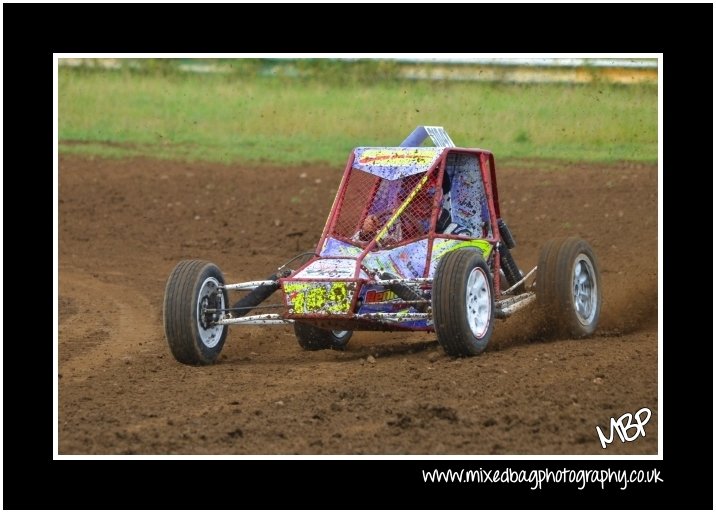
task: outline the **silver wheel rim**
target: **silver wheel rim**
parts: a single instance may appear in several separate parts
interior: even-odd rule
[[[473,335],[478,339],[484,336],[489,326],[491,313],[491,293],[487,276],[481,268],[478,267],[472,270],[468,278],[466,294],[467,318],[470,329]]]
[[[213,307],[223,309],[225,308],[225,300],[224,295],[219,289],[221,285],[215,278],[209,277],[203,283],[200,289],[198,296],[196,316],[198,332],[202,343],[209,348],[215,347],[219,342],[225,326],[211,324],[205,321],[210,320],[217,321],[221,314],[204,314],[205,309]],[[219,304],[214,306],[210,305],[210,297],[216,297],[218,294]]]
[[[341,331],[337,330],[333,330],[332,332],[333,336],[339,339],[340,339],[346,336],[348,332],[347,330],[343,330]]]
[[[595,280],[596,274],[592,261],[586,254],[580,253],[575,260],[572,271],[572,286],[573,304],[575,312],[580,323],[586,326],[591,325],[596,315],[597,305],[597,285]]]

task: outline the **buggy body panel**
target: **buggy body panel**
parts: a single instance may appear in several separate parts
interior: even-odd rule
[[[322,328],[359,330],[382,329],[433,330],[430,316],[417,319],[409,317],[425,310],[425,304],[429,303],[431,282],[440,259],[453,250],[469,247],[478,249],[485,260],[499,269],[499,258],[495,258],[495,246],[499,239],[497,216],[499,209],[494,203],[497,197],[492,154],[487,150],[453,147],[359,147],[352,150],[330,213],[313,257],[289,276],[279,280],[286,308],[286,318],[313,324]],[[453,222],[465,227],[469,235],[438,233],[436,229],[446,193],[443,189],[445,179],[450,185],[448,210]],[[361,225],[369,215],[378,217],[380,226],[369,238],[360,239]],[[395,283],[383,284],[391,280],[407,280],[410,291],[397,293]],[[365,320],[365,314],[394,314],[388,319]],[[406,320],[399,320],[400,314],[405,314]]]

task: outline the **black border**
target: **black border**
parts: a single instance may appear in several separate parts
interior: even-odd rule
[[[498,509],[713,509],[712,475],[696,468],[713,454],[712,395],[712,342],[692,331],[701,323],[692,323],[699,292],[684,289],[678,271],[697,264],[702,239],[682,236],[705,224],[696,213],[706,201],[698,197],[713,168],[705,156],[712,148],[712,133],[699,122],[712,111],[712,6],[655,4],[526,4],[477,5],[277,4],[157,4],[4,4],[4,179],[5,280],[3,428],[3,508],[14,509]],[[52,148],[52,52],[285,52],[298,52],[663,52],[664,232],[676,235],[664,241],[663,275],[664,365],[664,461],[655,461],[362,461],[52,461],[52,355],[47,328],[37,329],[12,308],[14,297],[40,297],[39,304],[49,305],[47,266],[27,264],[37,253],[39,206],[52,205],[49,192],[39,192],[38,184],[51,184]],[[456,468],[466,466],[489,468],[659,468],[664,482],[657,486],[631,486],[626,490],[555,486],[534,492],[521,485],[478,487],[452,484],[424,485],[419,470],[426,468]]]

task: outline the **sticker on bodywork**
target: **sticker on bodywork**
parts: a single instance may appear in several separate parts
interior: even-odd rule
[[[494,245],[486,240],[469,240],[467,241],[451,239],[435,239],[433,243],[433,248],[431,256],[430,269],[429,277],[433,277],[439,261],[446,253],[463,248],[475,248],[481,251],[484,259],[486,262],[492,251]]]
[[[290,314],[345,314],[349,312],[354,292],[354,283],[332,281],[330,282],[283,282],[283,288]]]
[[[363,263],[366,268],[379,273],[388,272],[399,277],[408,278],[422,278],[424,273],[428,241],[425,238],[412,243],[387,250],[371,252],[365,258]]]
[[[318,259],[311,263],[293,277],[296,278],[353,278],[356,268],[356,260],[352,259],[345,259],[331,258],[329,259]]]
[[[349,257],[353,256],[357,256],[364,250],[361,248],[330,237],[325,240],[320,256],[345,256]]]
[[[380,177],[392,180],[419,173],[429,170],[443,152],[444,148],[419,147],[415,148],[391,147],[371,148],[361,147],[355,149],[354,167]]]

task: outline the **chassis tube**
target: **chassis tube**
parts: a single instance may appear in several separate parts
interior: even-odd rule
[[[266,281],[275,282],[271,284],[259,285],[243,297],[233,304],[232,308],[243,308],[244,310],[235,311],[231,314],[240,317],[244,316],[274,293],[280,287],[277,281],[279,277],[279,273],[276,273],[268,277]]]

